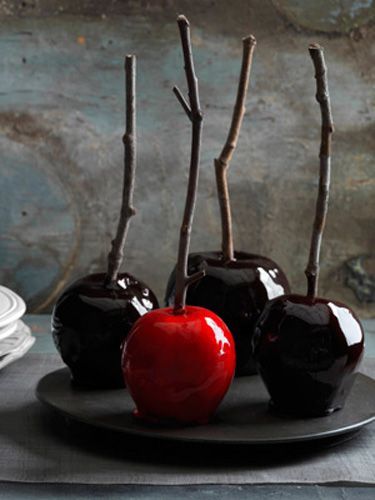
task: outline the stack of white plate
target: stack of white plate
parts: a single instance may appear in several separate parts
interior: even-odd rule
[[[34,343],[35,339],[32,335],[30,329],[21,319],[26,310],[26,306],[22,298],[14,292],[6,287],[0,286],[0,369],[24,355],[31,347]]]

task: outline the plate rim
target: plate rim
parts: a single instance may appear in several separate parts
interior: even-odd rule
[[[23,316],[26,311],[26,305],[24,301],[17,293],[10,289],[0,284],[0,294],[7,296],[11,303],[11,308],[6,311],[0,318],[0,328],[6,327],[8,324],[18,320]]]
[[[65,372],[70,378],[70,373],[68,367],[63,367],[47,374],[40,379],[36,387],[35,392],[37,399],[48,408],[71,420],[79,422],[94,428],[98,428],[130,436],[151,439],[182,443],[202,444],[231,446],[235,445],[248,446],[284,445],[322,440],[346,434],[351,432],[358,431],[375,420],[375,414],[368,418],[350,425],[317,433],[305,434],[302,436],[294,436],[274,438],[268,440],[263,438],[257,439],[236,439],[230,438],[212,439],[203,437],[191,436],[184,436],[165,434],[159,431],[157,427],[131,428],[119,428],[118,426],[94,421],[82,415],[73,414],[66,410],[47,400],[40,391],[40,386],[44,380],[58,373]],[[358,373],[358,377],[369,380],[375,384],[374,379],[362,373]]]
[[[18,319],[2,327],[0,325],[0,341],[12,335],[18,328],[18,323],[22,320]]]
[[[35,338],[32,334],[30,327],[21,320],[16,320],[16,327],[14,331],[10,334],[3,338],[0,335],[0,359],[4,358],[7,356],[14,355],[23,347],[25,346],[27,340],[31,337]],[[8,340],[13,337],[20,334],[23,334],[23,338],[21,342],[14,349],[14,346],[9,349],[11,350],[5,350],[5,352],[1,351],[1,343]],[[22,353],[23,349],[21,349]]]

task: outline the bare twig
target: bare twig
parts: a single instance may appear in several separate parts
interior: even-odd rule
[[[136,94],[135,84],[136,78],[136,59],[134,55],[127,55],[125,59],[126,89],[126,130],[123,137],[124,149],[124,171],[122,201],[120,216],[117,228],[116,236],[112,242],[111,250],[108,255],[108,266],[106,276],[106,285],[112,285],[116,282],[118,274],[124,255],[124,246],[128,230],[130,218],[136,213],[133,204],[133,198],[135,174],[136,162]]]
[[[192,119],[191,110],[189,105],[179,88],[177,86],[173,86],[173,91],[181,105],[186,113],[190,120]]]
[[[191,151],[188,186],[184,214],[180,232],[180,236],[178,254],[178,259],[176,269],[176,286],[174,308],[174,312],[177,314],[184,312],[185,308],[187,286],[203,276],[205,272],[199,272],[189,276],[187,275],[188,254],[190,242],[190,236],[194,213],[198,183],[202,125],[203,117],[201,110],[199,99],[198,82],[195,72],[192,54],[189,23],[185,16],[179,16],[177,20],[179,28],[182,46],[189,99],[189,105],[180,91],[175,87],[174,91],[185,112],[192,123],[192,132]]]
[[[310,251],[308,264],[305,271],[308,283],[307,296],[314,298],[318,292],[319,264],[319,258],[323,232],[325,224],[328,207],[330,179],[330,175],[331,137],[334,130],[328,87],[327,72],[324,57],[323,48],[316,44],[309,45],[309,52],[315,68],[316,88],[316,99],[320,105],[322,122],[321,129],[320,164],[319,190],[316,205],[315,217],[312,234]]]
[[[231,211],[227,178],[227,170],[237,144],[240,131],[244,115],[246,110],[245,103],[249,83],[253,54],[256,44],[256,38],[251,35],[243,39],[243,52],[241,69],[236,100],[233,111],[232,120],[228,135],[224,146],[219,157],[214,160],[218,196],[220,208],[222,229],[222,257],[225,262],[229,262],[234,259],[234,255]]]

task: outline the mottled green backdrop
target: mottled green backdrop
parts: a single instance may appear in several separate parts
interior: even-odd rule
[[[216,199],[212,159],[217,155],[225,139],[236,88],[241,54],[241,38],[251,32],[258,40],[244,126],[230,172],[236,248],[268,255],[281,264],[289,276],[296,292],[305,290],[304,268],[306,264],[317,184],[320,113],[314,98],[315,87],[312,64],[307,51],[308,44],[315,41],[325,46],[335,125],[331,204],[322,255],[321,293],[352,304],[362,316],[375,315],[374,258],[374,130],[375,33],[372,24],[375,12],[374,1],[283,0],[105,1],[41,0],[5,1],[0,2],[0,259],[0,283],[11,287],[27,298],[30,311],[48,311],[64,285],[85,273],[103,270],[119,207],[122,175],[122,136],[124,123],[123,56],[131,51],[138,55],[138,99],[139,155],[135,199],[138,214],[131,224],[124,268],[148,283],[162,297],[167,277],[174,263],[186,184],[190,135],[189,124],[170,90],[174,83],[185,89],[178,33],[175,22],[177,13],[186,13],[192,24],[194,50],[205,118],[200,190],[191,250],[219,248],[219,213]]]

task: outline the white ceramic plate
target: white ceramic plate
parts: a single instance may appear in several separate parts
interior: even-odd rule
[[[4,339],[4,338],[8,337],[15,332],[19,325],[18,324],[18,320],[17,320],[1,328],[0,329],[0,340]]]
[[[31,331],[29,327],[19,319],[16,324],[16,330],[10,335],[5,338],[0,340],[0,358],[4,356],[12,353],[16,353],[18,350],[22,349],[25,342],[31,335]]]
[[[32,336],[29,328],[24,323],[20,321],[21,325],[19,326],[22,327],[9,337],[0,342],[0,370],[6,366],[16,360],[20,358],[26,354],[35,342],[35,337]]]
[[[0,286],[0,328],[12,323],[22,317],[26,310],[26,305],[22,298],[18,296],[15,292],[3,286]]]

